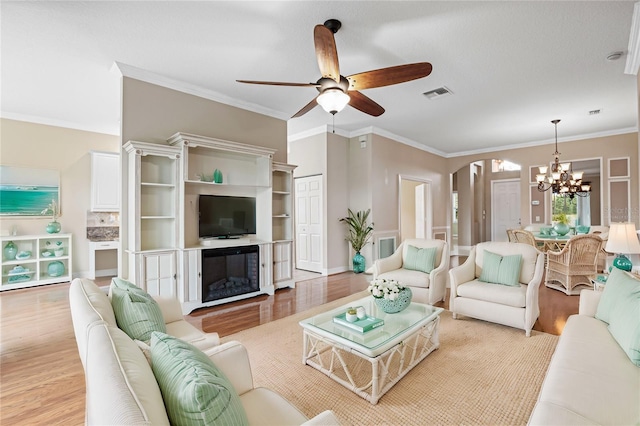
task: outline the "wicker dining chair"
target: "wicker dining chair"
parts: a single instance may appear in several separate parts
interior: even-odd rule
[[[598,258],[603,242],[601,238],[596,235],[590,234],[572,236],[561,251],[547,251],[547,255],[545,285],[550,288],[561,291],[568,295],[578,295],[584,287],[594,288],[589,278],[597,273],[597,266]]]
[[[511,229],[506,229],[506,231],[508,238],[508,242],[518,242],[513,232],[515,230]]]
[[[534,247],[538,248],[534,235],[531,231],[519,229],[513,229],[512,232],[514,236],[515,240],[514,242],[523,243],[534,246]]]

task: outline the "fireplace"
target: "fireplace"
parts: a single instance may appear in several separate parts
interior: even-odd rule
[[[208,302],[259,291],[260,286],[259,279],[259,249],[257,245],[239,247],[202,250],[202,302]]]

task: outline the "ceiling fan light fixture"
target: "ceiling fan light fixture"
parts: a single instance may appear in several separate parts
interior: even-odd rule
[[[335,115],[337,113],[343,110],[350,100],[349,96],[341,90],[337,88],[333,88],[323,91],[316,99],[317,102],[325,111]]]

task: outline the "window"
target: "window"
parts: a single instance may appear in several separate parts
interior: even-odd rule
[[[521,166],[517,164],[511,162],[507,160],[493,159],[492,162],[492,172],[494,173],[508,171],[521,171]]]
[[[577,196],[573,198],[552,194],[552,220],[556,222],[558,215],[564,214],[567,218],[571,226],[580,225],[591,225],[590,204],[590,197],[581,197]]]

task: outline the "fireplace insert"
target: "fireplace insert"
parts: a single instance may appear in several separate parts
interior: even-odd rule
[[[259,247],[255,245],[248,246],[202,250],[202,302],[208,302],[259,291],[260,286],[259,279]]]

